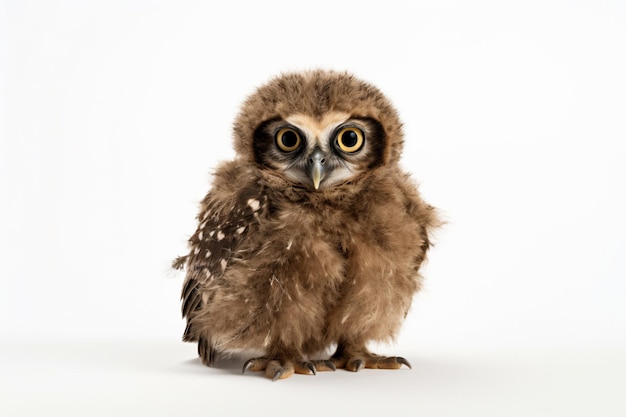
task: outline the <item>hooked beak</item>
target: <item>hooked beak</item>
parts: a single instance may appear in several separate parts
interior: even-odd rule
[[[309,175],[312,180],[315,190],[318,190],[321,182],[324,177],[325,171],[324,165],[326,161],[323,153],[320,149],[316,149],[309,157],[308,164],[309,171]]]

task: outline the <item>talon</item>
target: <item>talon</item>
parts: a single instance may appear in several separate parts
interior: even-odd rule
[[[316,369],[314,365],[310,362],[308,362],[307,364],[306,362],[306,367],[310,370],[313,375],[316,375]]]
[[[281,378],[283,374],[283,370],[281,369],[277,369],[273,376],[272,381],[276,381]]]
[[[364,368],[365,364],[364,360],[358,359],[355,361],[355,368],[354,372],[358,372]]]
[[[324,360],[324,364],[333,371],[336,371],[336,367],[333,361],[329,360]]]
[[[409,369],[412,369],[412,367],[408,360],[402,357],[397,357],[395,362],[406,365]]]
[[[244,364],[242,370],[242,374],[243,374],[253,366],[255,359],[248,359]]]

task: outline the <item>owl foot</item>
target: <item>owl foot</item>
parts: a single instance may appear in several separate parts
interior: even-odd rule
[[[274,381],[291,377],[295,373],[309,375],[316,375],[317,371],[335,371],[335,366],[333,362],[328,360],[319,360],[311,361],[295,360],[280,358],[274,358],[263,357],[259,358],[251,358],[243,364],[242,374],[249,370],[254,372],[261,371],[265,371],[266,376]]]
[[[362,351],[339,351],[331,357],[331,361],[339,368],[354,372],[358,372],[364,368],[375,369],[400,369],[404,364],[410,369],[412,368],[409,362],[404,357],[386,357],[373,354],[366,351],[360,352]]]

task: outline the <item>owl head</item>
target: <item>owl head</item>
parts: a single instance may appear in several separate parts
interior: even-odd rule
[[[387,99],[377,88],[346,73],[317,70],[305,72],[283,74],[257,89],[244,103],[234,125],[235,149],[238,154],[257,166],[264,177],[301,190],[323,193],[349,184],[353,185],[376,171],[398,163],[403,140],[401,123],[395,110]]]

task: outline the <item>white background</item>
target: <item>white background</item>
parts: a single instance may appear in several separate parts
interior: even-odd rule
[[[626,414],[623,389],[626,384],[626,167],[626,3],[619,1],[417,1],[213,2],[112,1],[0,1],[0,387],[0,415],[179,415],[183,412],[292,415],[352,413],[437,415],[613,416]],[[396,343],[377,350],[408,357],[414,370],[345,372],[296,377],[273,384],[257,375],[238,376],[240,359],[222,363],[219,369],[204,368],[195,357],[195,347],[179,341],[185,324],[180,320],[179,295],[183,277],[169,272],[169,261],[185,252],[199,202],[210,185],[210,171],[221,160],[232,158],[231,126],[241,101],[259,85],[280,72],[320,67],[347,70],[383,89],[400,111],[407,138],[402,165],[416,177],[425,198],[440,209],[449,223],[439,231],[425,273],[427,281]]]

